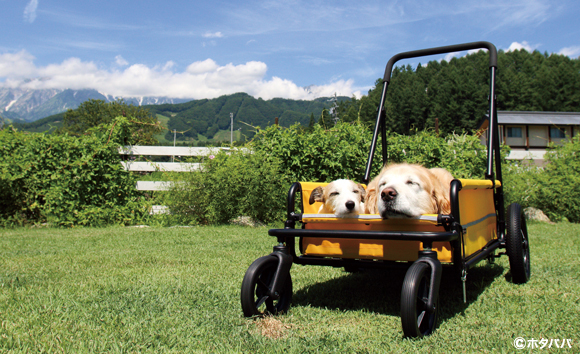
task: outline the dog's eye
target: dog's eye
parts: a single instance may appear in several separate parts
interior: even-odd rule
[[[413,185],[418,184],[416,183],[411,180],[409,180],[405,183],[408,185]]]
[[[361,192],[358,190],[355,190],[352,192],[357,194]]]
[[[329,194],[331,195],[329,196],[335,196],[340,194],[337,192],[333,192]]]

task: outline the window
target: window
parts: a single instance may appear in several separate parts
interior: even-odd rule
[[[565,130],[562,130],[556,127],[550,127],[550,137],[553,138],[559,139],[560,138],[564,138],[566,137],[565,132]]]
[[[507,137],[510,138],[522,138],[522,128],[520,127],[507,127]]]

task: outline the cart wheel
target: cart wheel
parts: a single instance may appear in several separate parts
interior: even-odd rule
[[[279,299],[275,300],[267,295],[268,290],[271,288],[278,265],[278,258],[274,256],[264,256],[254,261],[250,266],[246,272],[242,283],[241,294],[241,303],[243,312],[245,317],[262,316],[269,313],[274,315],[289,311],[292,295],[292,282],[290,274],[288,274],[282,290]]]
[[[435,327],[437,319],[437,303],[433,314],[427,311],[427,303],[431,279],[430,265],[420,262],[412,265],[407,272],[404,279],[401,295],[401,317],[403,330],[405,337],[420,337],[431,334]]]
[[[529,279],[531,274],[529,241],[525,217],[522,210],[521,206],[516,203],[508,205],[507,214],[508,214],[507,221],[506,250],[509,259],[510,269],[512,277],[512,281],[517,284],[526,283]]]

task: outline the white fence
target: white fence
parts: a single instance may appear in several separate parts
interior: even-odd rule
[[[157,146],[126,146],[119,149],[119,154],[131,157],[142,156],[171,156],[173,161],[176,157],[209,156],[217,154],[220,150],[225,151],[230,151],[230,148],[185,147]],[[164,171],[173,172],[189,172],[198,170],[200,167],[200,163],[170,162],[160,162],[134,161],[130,159],[122,162],[123,166],[129,171],[146,172]],[[171,188],[171,182],[165,181],[137,181],[136,190],[147,191],[156,191],[167,190]]]
[[[208,156],[214,155],[221,151],[230,151],[230,148],[183,147],[159,146],[126,146],[119,149],[119,155],[129,156],[129,160],[121,161],[127,171],[144,172],[166,171],[171,172],[189,172],[199,170],[201,163],[195,163],[175,162],[175,157]],[[163,191],[168,190],[172,187],[172,182],[166,181],[137,181],[136,185],[136,189],[142,191]],[[131,157],[135,158],[138,156],[171,156],[173,162],[159,162],[137,161],[132,160]],[[165,206],[159,205],[153,205],[150,213],[153,214],[167,213],[169,209]]]

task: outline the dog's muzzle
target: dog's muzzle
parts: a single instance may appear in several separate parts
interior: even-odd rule
[[[381,199],[385,208],[385,209],[381,215],[384,219],[388,219],[390,217],[410,217],[410,216],[400,211],[395,208],[396,200],[398,193],[393,187],[389,187],[381,190]]]
[[[381,191],[381,199],[387,203],[393,200],[397,197],[398,193],[397,192],[394,188],[388,187],[390,188],[386,188]]]

